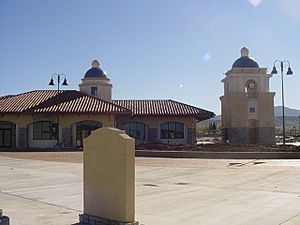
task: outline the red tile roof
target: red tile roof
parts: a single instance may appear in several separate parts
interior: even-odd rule
[[[113,103],[129,109],[132,111],[133,115],[139,115],[144,116],[148,115],[155,116],[194,116],[199,119],[203,120],[204,119],[212,118],[215,114],[212,112],[208,111],[189,105],[172,100],[113,100]]]
[[[56,112],[65,113],[101,113],[124,114],[122,113],[144,116],[193,116],[200,120],[208,119],[214,116],[214,113],[206,110],[171,100],[113,100],[111,103],[75,90],[67,90],[58,92],[50,90],[37,90],[16,95],[4,96],[0,97],[0,113],[10,113],[14,114],[25,113],[58,113]]]
[[[72,90],[60,91],[60,94],[56,91],[46,90],[41,90],[39,91],[33,91],[11,96],[4,98],[0,98],[0,113],[58,113],[56,112],[65,113],[112,113],[116,114],[125,113],[131,114],[131,111],[127,109],[109,102],[99,99],[95,97],[84,94],[78,91]]]

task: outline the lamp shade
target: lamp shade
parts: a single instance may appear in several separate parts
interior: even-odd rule
[[[278,73],[275,66],[274,65],[271,73],[272,74],[277,74]]]
[[[292,75],[293,73],[293,72],[289,66],[288,68],[287,75]]]
[[[55,85],[52,77],[48,85],[53,85],[51,86]]]
[[[66,78],[65,78],[62,84],[62,85],[67,86],[68,85],[67,80]]]

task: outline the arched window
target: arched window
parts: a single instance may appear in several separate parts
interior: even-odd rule
[[[145,139],[145,124],[136,122],[128,122],[130,123],[123,124],[122,128],[125,130],[128,135],[138,140],[144,141]]]
[[[53,140],[57,139],[57,123],[55,123],[51,121],[39,121],[33,123],[33,139],[36,140]]]
[[[160,138],[163,139],[184,139],[184,125],[183,123],[173,122],[167,122],[160,125]]]
[[[98,122],[99,121],[85,120],[87,121],[83,121],[76,123],[76,146],[78,147],[82,147],[83,145],[83,139],[84,139],[90,135],[93,130],[97,129],[102,127],[102,123]]]

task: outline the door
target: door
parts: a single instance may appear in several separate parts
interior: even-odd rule
[[[11,148],[12,146],[12,134],[11,130],[6,129],[2,129],[1,131],[0,129],[0,147],[3,148]]]
[[[258,121],[253,119],[252,119],[248,121],[248,136],[249,134],[248,138],[249,144],[258,144]]]

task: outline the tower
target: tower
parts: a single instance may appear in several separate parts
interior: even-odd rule
[[[274,111],[274,99],[275,93],[269,91],[269,79],[273,76],[267,73],[267,68],[260,68],[257,62],[253,59],[249,57],[249,51],[245,46],[241,50],[241,57],[234,62],[231,69],[225,73],[226,77],[222,81],[224,84],[224,95],[220,97],[221,103],[222,136],[224,140],[234,144],[272,144],[275,142]]]
[[[92,95],[106,101],[112,102],[112,85],[111,81],[107,76],[105,72],[100,66],[100,62],[97,60],[93,60],[92,64],[92,68],[89,69],[85,74],[81,84],[79,84],[80,91],[86,94]]]

